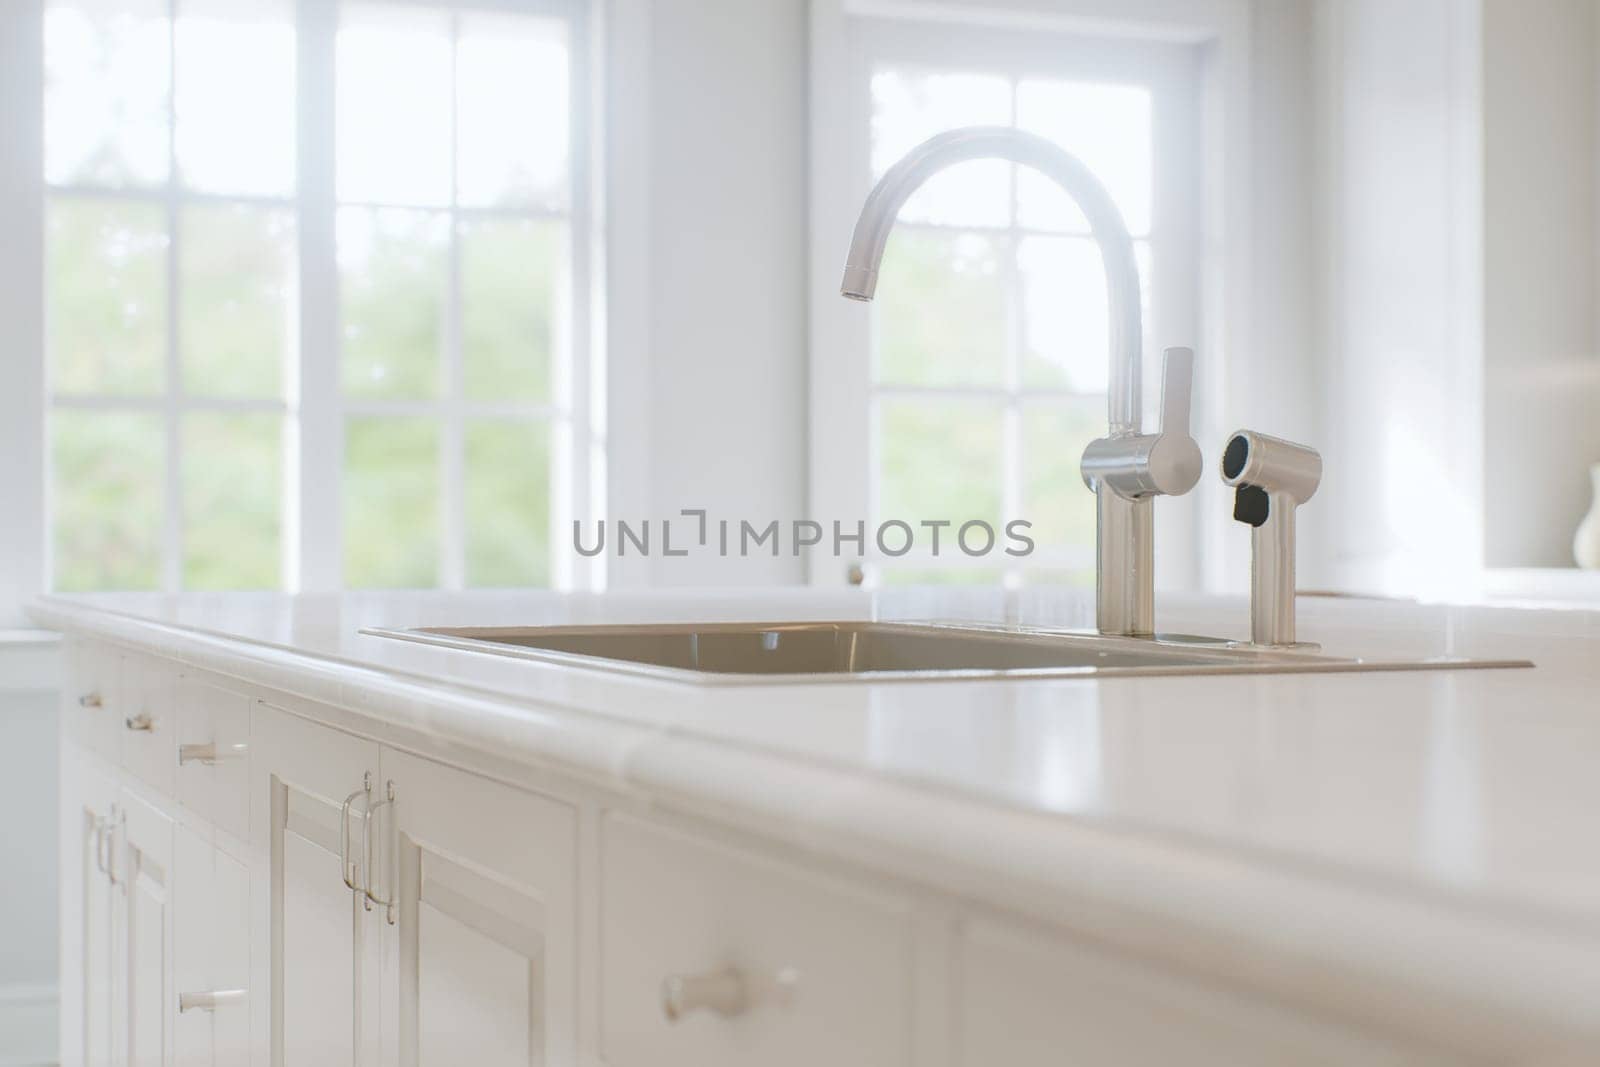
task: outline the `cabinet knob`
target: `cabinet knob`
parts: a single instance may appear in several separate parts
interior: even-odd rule
[[[769,1001],[789,1003],[799,982],[798,972],[791,968],[782,969],[772,976],[749,976],[736,968],[726,968],[719,971],[694,975],[670,975],[663,981],[661,991],[663,1012],[669,1022],[676,1022],[695,1011],[706,1010],[723,1017],[737,1016],[759,1003]]]
[[[201,992],[179,993],[178,1009],[181,1014],[193,1011],[210,1011],[233,1004],[241,1003],[245,1000],[247,991],[243,989],[231,989]]]
[[[729,969],[720,972],[698,975],[670,975],[662,982],[662,1010],[669,1021],[676,1022],[684,1016],[701,1009],[709,1010],[727,1018],[740,1014],[749,1007],[749,993],[744,976],[737,970]]]
[[[99,708],[103,707],[103,699],[101,695],[98,691],[81,694],[77,699],[78,705],[83,708]]]
[[[152,732],[155,728],[154,720],[149,713],[142,712],[137,715],[125,718],[125,726],[127,730],[138,732]]]

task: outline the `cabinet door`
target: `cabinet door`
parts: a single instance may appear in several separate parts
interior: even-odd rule
[[[386,748],[382,755],[385,784],[394,783],[394,802],[379,809],[374,828],[386,854],[375,859],[379,899],[394,901],[394,924],[386,954],[386,1001],[398,1009],[385,1012],[388,1049],[382,1061],[405,1067],[444,1067],[460,1063],[497,1067],[576,1063],[575,928],[576,812],[568,805]]]
[[[261,829],[267,861],[268,905],[265,1016],[259,1005],[254,1016],[265,1027],[270,1065],[284,1067],[376,1064],[377,938],[383,919],[363,906],[363,897],[346,886],[342,854],[359,853],[363,778],[377,778],[378,746],[261,704],[253,712],[251,775],[267,823]],[[351,798],[348,817],[341,814],[347,797]]]
[[[208,1012],[184,1009],[187,996],[211,988],[210,943],[213,936],[214,852],[212,845],[186,826],[179,826],[175,838],[174,981],[179,1006],[174,1033],[175,1067],[211,1067],[214,1061],[211,1017]]]
[[[244,865],[182,825],[176,830],[174,969],[178,1011],[175,1028],[175,1067],[229,1067],[250,1063],[249,1018],[248,881]]]
[[[61,897],[60,1050],[63,1063],[80,1063],[92,1067],[109,1067],[112,1061],[112,1000],[114,984],[112,851],[110,835],[116,815],[116,789],[110,778],[97,770],[90,756],[76,745],[64,739],[61,751],[60,859]]]
[[[122,797],[124,835],[120,878],[120,942],[124,957],[121,964],[127,985],[116,1001],[124,1008],[127,1061],[130,1067],[166,1067],[171,1061],[175,997],[173,991],[172,947],[174,850],[173,825],[171,818],[125,791]]]

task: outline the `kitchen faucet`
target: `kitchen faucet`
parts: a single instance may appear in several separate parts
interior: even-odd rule
[[[1104,634],[1143,636],[1154,634],[1153,497],[1186,494],[1197,482],[1203,465],[1199,448],[1190,433],[1193,350],[1169,347],[1164,354],[1161,432],[1141,433],[1141,371],[1142,351],[1140,287],[1131,238],[1118,209],[1102,184],[1080,160],[1045,138],[1010,128],[981,126],[951,130],[931,138],[909,152],[883,175],[865,202],[854,231],[841,285],[842,296],[866,302],[874,297],[878,270],[894,220],[905,201],[933,174],[956,162],[993,157],[1032,167],[1060,185],[1078,203],[1100,248],[1108,284],[1110,327],[1107,435],[1088,444],[1081,462],[1081,475],[1097,497],[1097,627]]]

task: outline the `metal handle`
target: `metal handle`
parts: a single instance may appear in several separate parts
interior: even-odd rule
[[[197,763],[205,765],[213,765],[217,759],[216,746],[212,743],[181,744],[178,749],[178,762],[180,766],[190,763]]]
[[[103,820],[103,831],[96,843],[97,854],[96,859],[97,866],[105,873],[110,884],[114,886],[120,884],[115,868],[116,848],[116,834],[125,821],[126,815],[116,805],[112,805],[109,815]]]
[[[363,890],[365,908],[370,911],[374,905],[384,908],[386,921],[391,925],[397,922],[396,902],[393,898],[383,899],[373,893],[371,885],[372,876],[375,866],[373,862],[371,838],[371,825],[378,813],[385,807],[392,807],[395,801],[396,794],[393,780],[386,782],[385,799],[370,805],[363,826],[363,857],[366,885]]]
[[[107,819],[103,816],[96,816],[93,825],[93,861],[97,870],[104,874],[109,874],[103,858],[105,834]]]
[[[1186,437],[1190,435],[1194,353],[1192,349],[1183,347],[1172,347],[1165,349],[1162,388],[1160,433],[1180,435]]]
[[[178,756],[179,764],[194,763],[205,765],[213,765],[219,762],[245,757],[249,746],[243,742],[220,746],[209,742],[179,745]]]
[[[103,699],[101,695],[98,691],[94,691],[78,696],[77,701],[78,705],[83,708],[99,708],[103,707]]]
[[[241,1003],[245,1000],[247,992],[244,988],[201,992],[179,993],[178,1010],[181,1014],[193,1011],[212,1011],[219,1007]]]
[[[663,1013],[669,1022],[677,1022],[687,1015],[703,1009],[725,1018],[738,1016],[760,1003],[788,1004],[792,1001],[799,984],[799,972],[792,968],[783,968],[770,975],[749,975],[737,968],[729,967],[718,971],[691,975],[678,974],[668,976],[661,985],[661,1000]]]
[[[732,968],[717,972],[698,975],[670,975],[663,981],[661,989],[662,1010],[669,1022],[677,1022],[685,1016],[699,1010],[707,1010],[723,1017],[731,1017],[743,1013],[750,1005],[749,991],[744,975]]]
[[[343,880],[348,889],[355,892],[364,892],[363,888],[355,882],[356,870],[349,857],[349,820],[352,804],[357,797],[371,794],[371,776],[369,771],[364,777],[362,787],[349,794],[342,803],[340,811],[340,863]],[[364,820],[367,813],[363,812]]]
[[[129,731],[140,732],[153,732],[155,728],[155,722],[148,712],[142,712],[136,715],[125,718],[125,726]]]

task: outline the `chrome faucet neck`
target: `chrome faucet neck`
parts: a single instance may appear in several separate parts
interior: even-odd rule
[[[1108,286],[1110,356],[1108,383],[1108,435],[1136,434],[1140,431],[1142,339],[1141,301],[1137,266],[1130,234],[1110,194],[1090,170],[1074,156],[1042,137],[1011,128],[975,126],[948,131],[925,141],[888,169],[868,196],[855,226],[840,292],[850,299],[871,300],[875,292],[878,271],[890,232],[905,201],[933,175],[954,164],[969,160],[999,158],[1034,169],[1055,181],[1073,198],[1086,218],[1102,255]]]
[[[1058,183],[1078,204],[1099,247],[1107,280],[1109,318],[1108,433],[1086,449],[1081,470],[1087,484],[1097,495],[1097,622],[1102,633],[1124,635],[1153,634],[1153,495],[1186,493],[1199,478],[1201,463],[1198,447],[1189,435],[1189,401],[1193,353],[1186,349],[1168,349],[1164,374],[1163,430],[1155,435],[1141,433],[1141,368],[1143,343],[1139,279],[1131,238],[1117,206],[1103,185],[1079,159],[1042,137],[1006,127],[967,127],[937,135],[912,150],[886,172],[868,196],[855,227],[841,285],[845,298],[872,300],[882,257],[897,215],[907,199],[934,174],[960,161],[996,158],[1031,167]]]

